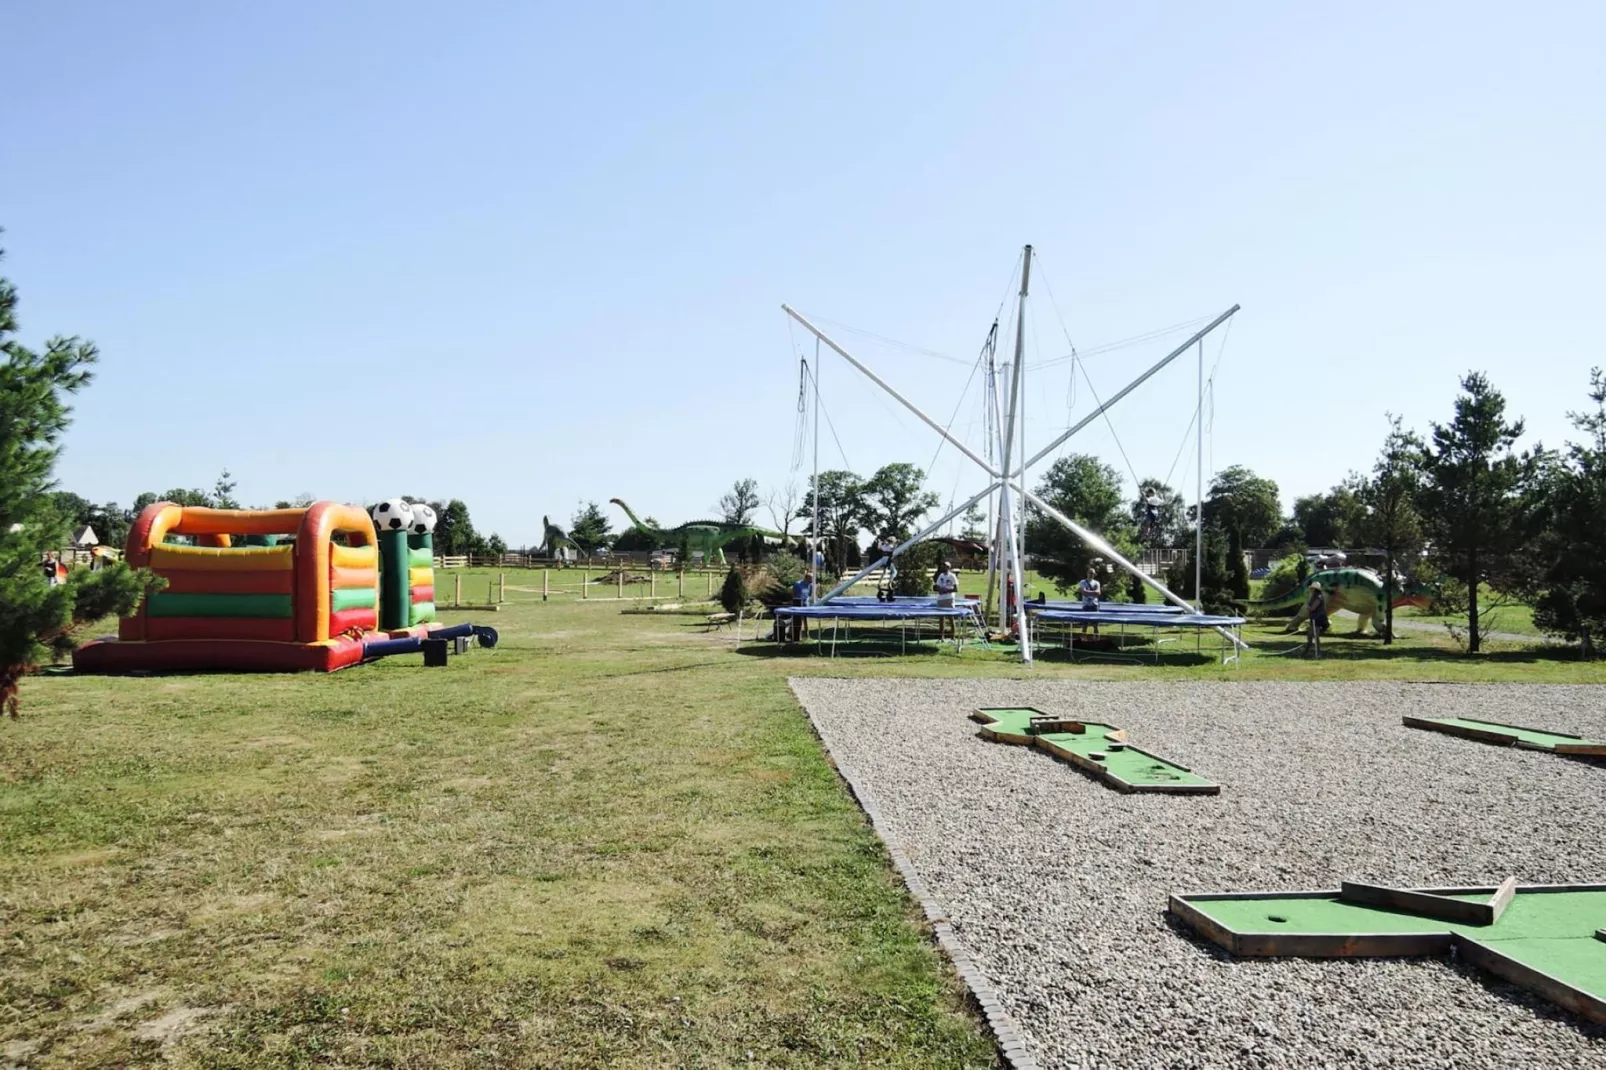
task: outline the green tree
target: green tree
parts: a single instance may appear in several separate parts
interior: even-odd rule
[[[1131,557],[1135,533],[1128,512],[1124,509],[1118,471],[1089,454],[1071,454],[1057,459],[1042,476],[1035,494],[1079,524],[1102,536],[1124,555]],[[1036,558],[1038,572],[1054,580],[1060,593],[1068,591],[1081,580],[1098,553],[1067,528],[1035,507],[1028,505],[1025,529],[1025,551]]]
[[[1362,499],[1365,482],[1360,476],[1353,473],[1342,482],[1324,494],[1310,495],[1296,499],[1293,509],[1293,522],[1307,546],[1342,548],[1360,541],[1366,506]]]
[[[1216,526],[1223,532],[1237,530],[1245,546],[1263,547],[1282,524],[1277,483],[1256,475],[1244,466],[1232,466],[1217,474],[1212,480],[1204,506],[1204,521],[1207,526]]]
[[[1606,376],[1599,367],[1591,370],[1589,399],[1594,403],[1593,411],[1568,414],[1575,427],[1587,435],[1585,442],[1569,444],[1561,462],[1554,466],[1545,482],[1545,526],[1540,541],[1541,572],[1537,581],[1541,590],[1534,604],[1534,623],[1548,633],[1579,641],[1585,658],[1594,658],[1599,636],[1606,632]]]
[[[1240,601],[1248,599],[1250,594],[1249,571],[1241,536],[1236,528],[1229,532],[1227,552],[1228,586],[1234,599]]]
[[[210,496],[210,503],[212,507],[220,509],[240,509],[241,505],[234,495],[237,484],[233,479],[229,470],[225,467],[215,482],[213,490]]]
[[[739,613],[750,599],[746,581],[739,567],[733,565],[729,569],[720,590],[718,597],[723,610],[732,613]]]
[[[853,472],[845,470],[828,470],[810,478],[809,493],[798,509],[798,518],[807,520],[812,519],[817,485],[821,529],[817,536],[823,541],[822,552],[835,573],[840,575],[849,564],[859,559],[858,539],[864,513],[863,480]]]
[[[862,488],[863,522],[877,537],[888,535],[901,542],[914,533],[916,523],[940,503],[938,493],[921,490],[926,475],[920,468],[905,462],[895,462],[882,467],[867,480]]]
[[[1195,549],[1190,547],[1188,557],[1170,568],[1167,573],[1167,585],[1175,594],[1188,599],[1198,599],[1206,612],[1233,612],[1235,598],[1228,562],[1228,541],[1220,528],[1212,525],[1205,528],[1203,540],[1203,565],[1200,578],[1203,591],[1202,597],[1195,588]]]
[[[721,496],[716,507],[725,523],[743,526],[751,524],[754,513],[761,503],[757,481],[751,478],[736,480],[731,490]]]
[[[74,337],[52,337],[38,353],[15,340],[17,292],[9,281],[0,277],[0,708],[17,717],[19,681],[48,651],[60,656],[72,649],[74,629],[107,616],[131,614],[148,592],[159,589],[164,583],[146,570],[135,570],[120,562],[100,570],[73,569],[64,585],[51,585],[39,564],[46,553],[64,545],[68,520],[59,510],[51,492],[60,438],[71,420],[67,397],[86,387],[99,354],[93,344]]]
[[[465,555],[484,552],[483,540],[474,529],[466,503],[459,499],[452,499],[443,504],[435,502],[429,503],[436,513],[436,524],[433,541],[436,553],[445,556]]]
[[[485,540],[486,552],[490,555],[500,558],[503,554],[507,553],[508,548],[506,543],[499,534],[494,533]]]
[[[1420,488],[1419,474],[1423,444],[1415,435],[1402,429],[1399,417],[1389,414],[1390,427],[1371,475],[1362,486],[1360,496],[1365,511],[1360,523],[1360,536],[1370,547],[1381,550],[1384,556],[1383,576],[1385,613],[1384,644],[1393,644],[1394,605],[1401,563],[1420,549],[1422,542],[1422,524],[1416,503]]]
[[[942,560],[942,555],[946,548],[943,544],[925,541],[914,545],[899,556],[898,571],[893,583],[894,593],[898,595],[923,596],[933,593],[935,576]]]
[[[587,556],[593,555],[599,550],[609,547],[613,540],[611,523],[595,500],[582,503],[572,518],[569,536]]]
[[[1421,455],[1423,485],[1420,496],[1421,511],[1433,553],[1445,573],[1466,584],[1468,601],[1468,654],[1480,651],[1479,586],[1486,581],[1498,586],[1508,576],[1529,533],[1525,493],[1538,468],[1539,453],[1517,453],[1515,446],[1524,429],[1523,420],[1505,421],[1506,400],[1482,373],[1471,372],[1463,378],[1450,424],[1432,424],[1431,440]]]

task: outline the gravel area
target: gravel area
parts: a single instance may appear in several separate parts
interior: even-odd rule
[[[1449,960],[1235,960],[1171,922],[1164,907],[1172,892],[1334,889],[1343,878],[1404,886],[1493,885],[1512,874],[1522,883],[1606,883],[1606,767],[1404,728],[1401,714],[1466,716],[1606,737],[1606,688],[1582,686],[849,680],[798,678],[790,683],[836,760],[850,766],[878,815],[882,835],[902,848],[1044,1067],[1606,1067],[1606,1029]],[[981,705],[1021,705],[1126,727],[1134,741],[1220,782],[1220,796],[1122,795],[1038,750],[981,741],[966,714]]]

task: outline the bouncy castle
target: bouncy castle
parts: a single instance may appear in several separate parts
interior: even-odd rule
[[[448,629],[433,624],[432,510],[392,499],[375,508],[383,532],[363,508],[323,501],[298,509],[228,510],[155,503],[141,513],[128,535],[125,556],[130,565],[152,569],[168,583],[120,623],[118,636],[87,643],[74,653],[74,668],[83,672],[222,670],[245,671],[332,671],[384,654],[416,650],[422,639],[490,631],[464,624]]]

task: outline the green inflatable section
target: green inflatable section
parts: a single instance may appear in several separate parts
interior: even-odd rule
[[[436,608],[434,602],[422,602],[411,605],[410,625],[415,625],[429,622],[436,619]]]
[[[148,614],[153,617],[223,617],[246,618],[290,618],[292,614],[292,599],[291,595],[157,593],[149,598]]]
[[[433,551],[432,534],[408,536],[408,552],[407,556],[408,566],[414,568],[433,568]]]
[[[336,612],[356,608],[369,608],[374,606],[376,601],[376,591],[371,588],[363,587],[361,588],[336,588],[331,593],[331,611]]]
[[[403,531],[384,531],[379,533],[380,577],[380,599],[379,626],[385,630],[399,630],[409,626],[411,600],[407,562],[410,558],[407,533]]]

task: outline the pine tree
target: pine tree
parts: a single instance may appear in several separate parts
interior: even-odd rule
[[[60,438],[70,421],[66,397],[86,387],[99,354],[93,344],[74,337],[52,337],[38,353],[15,341],[17,295],[9,281],[0,277],[0,709],[17,716],[19,681],[49,651],[59,656],[72,649],[74,627],[112,615],[130,614],[148,592],[163,585],[147,571],[131,569],[121,562],[100,570],[75,569],[65,584],[53,585],[40,565],[46,554],[66,543],[68,519],[57,510],[51,491]]]
[[[1360,495],[1367,511],[1361,523],[1361,535],[1372,546],[1383,551],[1385,614],[1383,637],[1385,645],[1392,644],[1396,581],[1401,557],[1419,549],[1422,542],[1422,526],[1416,503],[1420,487],[1419,473],[1422,444],[1413,434],[1402,430],[1400,418],[1390,414],[1390,427],[1371,477],[1364,485]]]
[[[1462,395],[1455,400],[1455,415],[1449,425],[1432,424],[1431,440],[1420,458],[1424,481],[1420,498],[1424,522],[1444,572],[1466,584],[1468,599],[1468,654],[1480,651],[1479,584],[1506,575],[1529,534],[1524,492],[1538,470],[1539,454],[1517,454],[1514,445],[1524,432],[1524,421],[1506,422],[1504,396],[1480,373],[1470,373],[1461,380]]]

